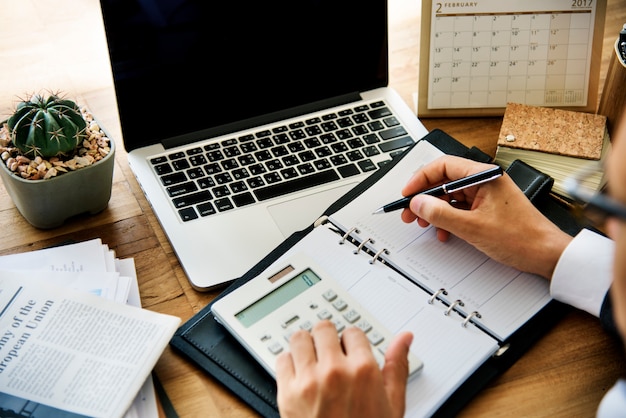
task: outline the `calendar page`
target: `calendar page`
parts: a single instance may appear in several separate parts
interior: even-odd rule
[[[422,31],[418,116],[501,115],[508,102],[595,112],[597,103],[598,81],[606,0],[495,0],[434,2],[423,0]]]

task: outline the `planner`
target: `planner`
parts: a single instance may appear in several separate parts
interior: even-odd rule
[[[255,277],[279,269],[289,258],[303,254],[315,261],[393,333],[408,329],[416,335],[411,350],[425,363],[421,373],[408,381],[406,417],[453,415],[491,379],[506,369],[568,309],[550,298],[548,280],[499,264],[455,236],[446,242],[437,241],[434,227],[423,228],[402,222],[398,213],[372,214],[375,209],[398,198],[400,189],[417,169],[447,152],[486,161],[490,158],[475,149],[468,149],[441,130],[435,130],[417,143],[391,166],[359,186],[333,205],[309,228],[293,235],[244,276],[233,283],[222,296]],[[179,328],[170,344],[232,390],[263,416],[278,416],[275,383],[269,375],[212,317],[210,304]],[[532,196],[543,211],[569,233],[575,233],[580,227],[550,199],[545,198],[553,182],[548,176],[518,161],[506,170],[528,196]]]

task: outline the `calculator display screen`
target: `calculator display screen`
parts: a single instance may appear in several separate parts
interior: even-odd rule
[[[321,280],[311,269],[307,269],[302,272],[257,301],[247,307],[234,316],[246,327],[249,327],[288,302]]]

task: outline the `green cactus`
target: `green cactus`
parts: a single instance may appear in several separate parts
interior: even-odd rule
[[[30,99],[23,101],[18,104],[14,113],[7,122],[13,144],[20,150],[23,155],[32,158],[39,156],[46,158],[72,153],[82,142],[86,136],[87,126],[79,108],[73,101],[63,99],[54,94],[50,94],[47,98],[40,94],[34,94]]]

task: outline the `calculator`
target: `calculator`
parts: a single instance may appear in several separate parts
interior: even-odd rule
[[[297,255],[286,261],[284,267],[265,275],[258,276],[214,302],[211,309],[215,319],[227,329],[274,378],[276,356],[289,348],[289,339],[294,332],[301,329],[310,331],[316,322],[327,319],[333,322],[339,335],[349,326],[355,326],[363,330],[371,345],[374,356],[381,367],[384,365],[384,353],[393,335],[331,277],[327,274],[307,256]],[[423,362],[414,354],[409,351],[409,377],[418,373],[423,367]]]

